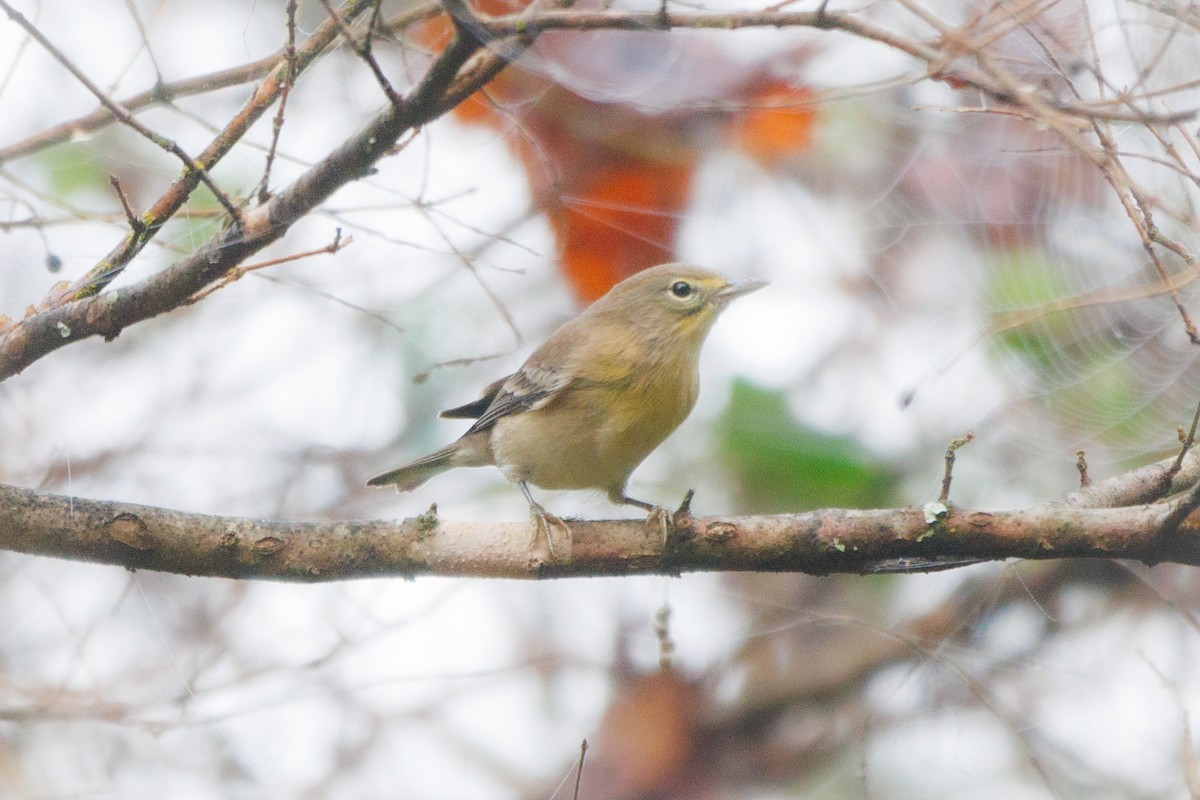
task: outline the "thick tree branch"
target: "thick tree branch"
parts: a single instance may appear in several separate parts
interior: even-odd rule
[[[921,509],[823,510],[791,515],[701,519],[677,513],[664,548],[661,529],[640,520],[570,521],[575,544],[570,562],[544,562],[532,554],[529,524],[460,522],[440,519],[433,513],[402,521],[287,522],[203,515],[138,505],[80,499],[0,485],[0,549],[192,575],[316,582],[368,577],[429,575],[534,578],[724,571],[802,572],[816,574],[869,572],[885,560],[1114,558],[1200,565],[1200,514],[1190,514],[1172,533],[1163,536],[1163,526],[1187,499],[1107,508],[1086,507],[1102,496],[1116,501],[1141,495],[1147,480],[1161,483],[1173,460],[1108,480],[1086,496],[1020,511],[992,512],[952,509],[930,523]],[[1194,477],[1200,461],[1188,458],[1180,476]]]

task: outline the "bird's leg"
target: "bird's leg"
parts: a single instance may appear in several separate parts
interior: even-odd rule
[[[663,547],[665,551],[669,536],[672,516],[668,510],[660,506],[625,495],[622,490],[616,500],[621,504],[635,506],[648,512],[646,520],[647,525],[661,530]]]
[[[561,560],[565,561],[571,559],[572,543],[571,530],[564,520],[548,512],[538,503],[533,498],[526,482],[522,480],[518,484],[529,504],[530,515],[533,526],[533,537],[531,541],[531,549],[537,549],[544,538],[551,561]],[[557,529],[561,540],[557,549],[555,543],[555,529]]]

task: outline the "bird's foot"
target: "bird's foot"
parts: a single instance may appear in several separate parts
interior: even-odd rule
[[[661,534],[661,544],[664,550],[667,545],[673,522],[673,514],[667,509],[660,506],[653,506],[649,511],[646,518],[645,523],[649,528],[658,532]]]
[[[565,562],[570,560],[572,555],[572,534],[570,528],[563,519],[548,512],[539,504],[533,502],[530,506],[530,516],[533,529],[533,536],[529,547],[535,552],[543,551],[548,553],[549,561]]]
[[[612,493],[609,498],[618,503],[635,506],[647,511],[646,524],[652,529],[660,532],[662,546],[665,552],[671,532],[681,521],[690,517],[690,504],[694,494],[694,490],[688,490],[678,510],[673,513],[663,507],[630,497],[622,493]]]
[[[662,537],[662,546],[665,551],[669,542],[670,532],[687,522],[691,515],[690,506],[694,494],[694,490],[689,489],[678,509],[674,513],[661,506],[654,506],[650,508],[646,521],[647,525],[660,530]]]

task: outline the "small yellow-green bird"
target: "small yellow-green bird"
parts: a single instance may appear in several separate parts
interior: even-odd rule
[[[767,285],[755,279],[732,282],[716,272],[675,263],[651,267],[620,282],[577,317],[558,328],[516,372],[491,384],[477,401],[442,412],[443,418],[475,418],[467,433],[448,446],[369,480],[369,486],[395,485],[400,491],[411,491],[435,475],[452,468],[495,465],[524,492],[537,528],[544,531],[547,514],[533,499],[527,484],[547,489],[602,489],[612,502],[654,511],[656,506],[625,494],[630,473],[688,416],[697,400],[699,351],[716,318],[731,300]]]

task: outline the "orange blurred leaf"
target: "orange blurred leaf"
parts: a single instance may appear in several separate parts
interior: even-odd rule
[[[560,199],[561,206],[550,213],[561,249],[562,268],[577,296],[586,301],[595,300],[615,283],[649,266],[672,259],[680,215],[690,192],[694,162],[679,164],[656,164],[633,158],[616,158],[582,176],[580,192]]]
[[[606,799],[695,796],[685,788],[701,779],[699,773],[689,774],[697,747],[700,695],[698,687],[670,669],[638,677],[609,708],[594,739],[595,757],[584,768],[582,797]]]
[[[765,85],[754,97],[755,102],[740,113],[732,123],[736,146],[748,155],[768,165],[775,164],[808,148],[813,138],[813,128],[817,114],[812,92],[804,87],[797,88],[781,82],[772,82]]]
[[[707,148],[726,141],[770,167],[810,146],[816,113],[812,93],[754,67],[732,64],[707,42],[697,39],[648,40],[639,38],[583,37],[560,31],[539,41],[529,63],[540,66],[510,65],[480,92],[453,110],[457,119],[468,124],[485,124],[501,132],[525,171],[537,209],[546,214],[556,238],[563,274],[582,303],[593,301],[619,281],[652,265],[674,259],[679,223],[690,197],[695,170]],[[694,86],[683,92],[662,68],[663,59],[645,58],[652,75],[670,86],[669,99],[656,104],[651,89],[637,95],[639,101],[593,99],[547,77],[545,66],[566,59],[565,72],[588,77],[587,85],[639,85],[647,76],[638,72],[642,60],[628,57],[651,40],[671,54],[670,64]],[[445,16],[426,23],[417,36],[427,48],[441,47],[452,31]],[[529,0],[475,0],[475,9],[488,15],[508,14],[525,6]]]

